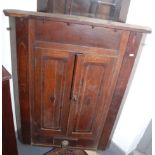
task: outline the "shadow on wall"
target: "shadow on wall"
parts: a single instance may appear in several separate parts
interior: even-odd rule
[[[145,131],[145,132],[139,143],[134,151],[133,151],[128,155],[152,155],[152,120],[151,120],[146,130]]]

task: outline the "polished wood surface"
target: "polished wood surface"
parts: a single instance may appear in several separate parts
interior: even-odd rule
[[[8,72],[3,66],[2,69],[2,154],[5,155],[9,155],[13,154],[14,155],[18,155],[17,148],[17,146],[15,132],[13,121],[13,116],[11,103],[10,90],[9,80],[11,77],[11,76]]]
[[[103,19],[112,20],[118,21],[125,22],[127,15],[130,2],[130,0],[88,0],[47,0],[41,1],[43,0],[37,0],[37,11],[41,12],[54,13],[68,14],[73,15],[86,16],[95,18],[99,18]]]
[[[14,65],[13,72],[17,72],[17,76],[14,76],[14,82],[17,81],[14,85],[15,90],[19,87],[19,97],[20,113],[21,119],[16,123],[21,124],[18,129],[21,133],[19,137],[24,143],[47,146],[54,146],[61,147],[63,141],[67,141],[70,147],[89,149],[105,149],[109,141],[115,121],[134,63],[143,34],[152,31],[148,28],[137,27],[121,23],[111,22],[83,17],[77,17],[64,15],[28,12],[9,10],[5,10],[5,14],[10,16],[11,36],[15,41],[12,45],[16,44],[16,48],[12,48],[12,61]]]

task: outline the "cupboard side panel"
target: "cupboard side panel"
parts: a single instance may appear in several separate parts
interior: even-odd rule
[[[20,114],[21,128],[21,132],[19,136],[23,143],[29,144],[30,142],[30,115],[29,96],[29,79],[28,74],[29,76],[28,70],[29,72],[28,61],[28,19],[22,19],[16,18],[16,38],[13,39],[16,39],[16,47],[17,51],[16,52],[17,64],[17,68],[15,71],[15,73],[17,69],[17,73],[18,79],[16,79],[18,84],[17,83],[18,87],[17,89],[19,89],[17,93],[18,93],[19,97]]]
[[[30,45],[33,39],[32,38],[31,39],[33,30],[34,30],[32,26],[31,21],[25,18],[18,18],[10,17],[10,25],[11,29],[10,33],[11,47],[12,70],[13,78],[14,96],[15,102],[15,108],[16,116],[17,128],[18,136],[21,141],[26,144],[30,144],[31,142],[31,133],[30,120],[31,122],[30,115],[30,105],[29,96],[30,92],[29,91],[29,84],[30,80],[29,73],[29,63]]]
[[[113,97],[108,113],[105,123],[99,143],[98,148],[99,149],[106,149],[107,145],[109,141],[112,130],[117,116],[118,111],[120,107],[122,99],[126,89],[131,72],[134,64],[138,49],[141,41],[142,35],[141,33],[132,32],[130,35],[127,48],[123,60],[119,75],[115,89]],[[130,54],[134,54],[134,56],[130,56]]]

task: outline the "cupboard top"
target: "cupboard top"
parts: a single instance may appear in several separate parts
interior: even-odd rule
[[[7,9],[9,10],[4,10],[4,14],[7,16],[17,17],[26,18],[30,18],[43,19],[44,21],[49,20],[59,21],[69,23],[75,23],[83,25],[88,25],[92,26],[92,28],[96,26],[99,27],[103,27],[115,29],[126,30],[138,32],[147,33],[151,33],[151,29],[148,27],[137,26],[123,23],[108,21],[110,20],[106,20],[91,18],[87,17],[75,16],[71,15],[55,14],[47,13],[35,12],[25,11],[17,10]]]

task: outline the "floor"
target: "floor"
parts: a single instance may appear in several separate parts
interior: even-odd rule
[[[18,150],[19,155],[42,155],[52,149],[53,148],[43,147],[38,147],[29,145],[25,145],[21,143],[21,142],[17,140]],[[105,151],[95,152],[97,151],[87,151],[88,155],[116,155],[118,154],[114,153],[113,149],[111,147]]]

